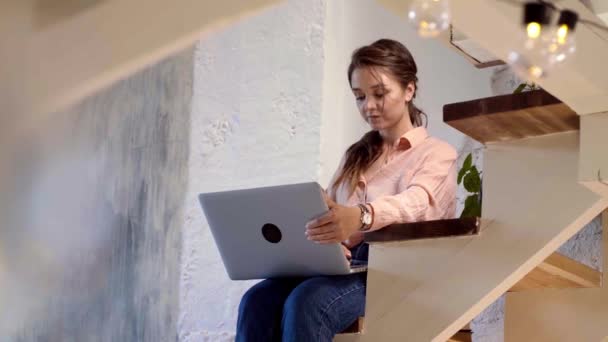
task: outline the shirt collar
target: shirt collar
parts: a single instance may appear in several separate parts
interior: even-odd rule
[[[408,131],[399,138],[395,143],[393,147],[400,150],[405,150],[416,147],[428,137],[428,133],[425,127],[417,127]]]

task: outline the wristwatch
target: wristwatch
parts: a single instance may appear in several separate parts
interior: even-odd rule
[[[360,221],[361,219],[361,226],[358,230],[363,232],[367,231],[371,228],[372,222],[372,214],[366,205],[363,204],[359,204],[358,207],[360,208],[361,212]]]

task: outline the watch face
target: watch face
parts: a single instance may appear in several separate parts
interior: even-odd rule
[[[371,224],[372,218],[370,213],[365,213],[363,216],[363,222],[366,226],[367,225]]]

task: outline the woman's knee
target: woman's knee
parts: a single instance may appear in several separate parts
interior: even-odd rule
[[[304,320],[309,320],[313,319],[318,321],[324,310],[328,299],[324,294],[325,291],[319,286],[319,282],[313,278],[301,284],[295,288],[286,300],[283,309],[283,320],[293,320],[301,322]]]
[[[239,313],[241,314],[245,312],[251,308],[256,306],[259,304],[257,303],[261,301],[262,296],[260,295],[260,291],[254,287],[248,289],[242,297],[239,306]]]
[[[297,287],[289,296],[284,304],[282,321],[283,325],[309,326],[319,330],[337,332],[351,324],[357,317],[363,315],[365,300],[365,283],[357,281],[347,281],[346,278],[330,280],[312,278]]]
[[[256,308],[262,307],[269,304],[267,302],[272,300],[272,284],[270,284],[265,280],[253,286],[247,290],[241,299],[239,307],[239,313],[243,313],[252,310]]]
[[[255,285],[245,292],[241,300],[239,307],[239,313],[261,310],[272,311],[273,309],[280,310],[286,298],[294,287],[298,284],[298,279],[267,279]]]

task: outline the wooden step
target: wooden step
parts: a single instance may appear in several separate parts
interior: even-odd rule
[[[364,234],[364,241],[370,243],[379,242],[402,241],[422,239],[438,238],[466,236],[479,234],[481,223],[481,219],[476,217],[465,218],[438,220],[406,223],[390,225],[378,230]]]
[[[601,281],[602,273],[594,269],[572,259],[555,252],[511,288],[510,292],[522,291],[535,289],[552,288],[596,288],[601,286]]]
[[[569,131],[579,130],[579,116],[565,104],[544,90],[535,90],[516,94],[510,94],[445,105],[443,109],[444,122],[481,143],[512,140]]]
[[[472,332],[470,328],[470,324],[468,324],[459,331],[446,342],[472,342]],[[344,335],[361,334],[363,331],[364,317],[359,317],[353,324],[346,329],[340,334],[337,336]]]
[[[587,266],[572,259],[555,252],[512,287],[509,291],[521,291],[542,288],[588,288],[599,287],[601,283],[601,272]],[[391,225],[376,231],[364,234],[364,241],[370,243],[377,243],[423,239],[470,236],[480,233],[482,220],[478,218],[460,218],[454,219],[427,221]]]
[[[472,332],[469,330],[462,330],[458,332],[447,341],[448,342],[471,342],[472,340]]]

